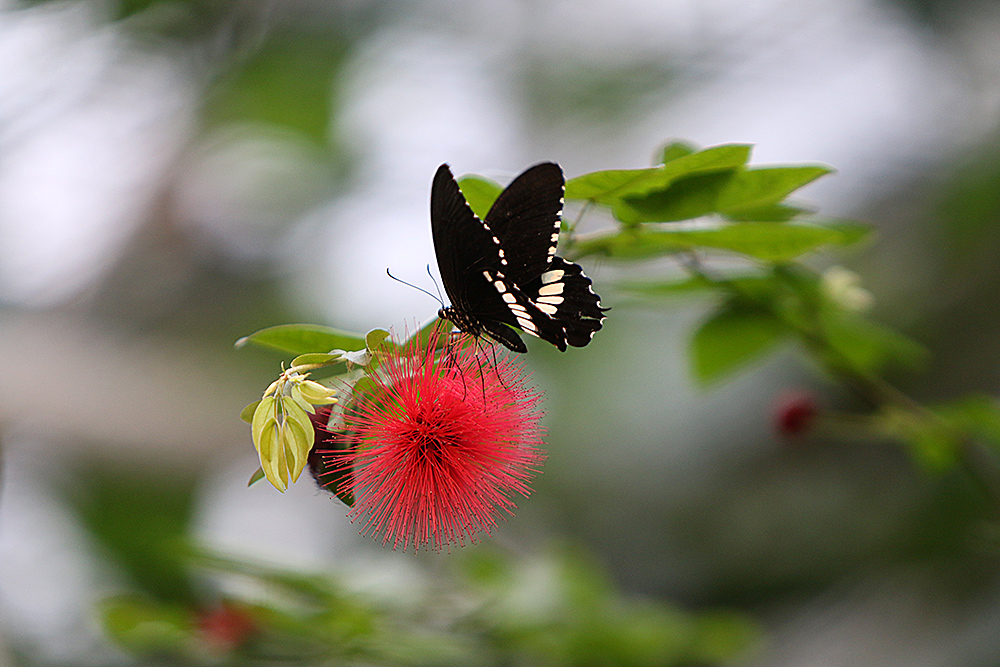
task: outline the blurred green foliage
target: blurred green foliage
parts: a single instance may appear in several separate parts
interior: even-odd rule
[[[205,607],[173,604],[134,594],[107,599],[101,607],[105,625],[118,643],[135,654],[191,664],[215,664],[221,659],[232,664],[263,664],[277,660],[313,664],[446,665],[629,666],[697,665],[727,661],[744,654],[760,640],[759,630],[743,615],[727,612],[692,614],[654,601],[630,598],[616,591],[604,573],[577,550],[560,546],[538,556],[513,558],[487,547],[471,547],[452,558],[454,566],[444,578],[428,578],[417,600],[351,593],[349,583],[325,576],[309,576],[195,550],[188,561],[197,570],[233,575],[259,583],[267,593],[255,602],[226,598],[215,606],[238,616],[245,632],[222,648],[212,634],[217,628],[204,622]]]

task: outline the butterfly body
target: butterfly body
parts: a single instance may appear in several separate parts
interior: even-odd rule
[[[564,182],[561,169],[554,163],[540,163],[522,173],[499,196],[483,221],[473,213],[447,165],[440,165],[432,184],[431,203],[432,232],[442,282],[452,305],[441,309],[438,314],[464,333],[496,341],[517,353],[528,350],[514,329],[542,338],[564,351],[568,345],[583,347],[602,326],[604,309],[580,266],[555,255],[562,213]]]

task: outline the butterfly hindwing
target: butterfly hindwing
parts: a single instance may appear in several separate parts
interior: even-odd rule
[[[555,163],[542,163],[526,170],[501,193],[483,222],[472,212],[447,165],[439,167],[432,186],[431,201],[432,233],[443,285],[452,305],[441,309],[438,315],[451,321],[460,331],[477,337],[485,336],[519,353],[528,349],[511,326],[551,343],[564,351],[568,345],[584,347],[602,325],[604,309],[580,266],[555,255],[563,205],[564,181],[561,169]]]
[[[558,338],[566,342],[562,344],[549,340],[561,349],[565,349],[565,343],[578,347],[586,346],[602,325],[604,317],[599,298],[592,288],[592,280],[583,273],[582,267],[555,255],[546,271],[525,286],[523,291],[536,307],[557,323],[561,331]]]

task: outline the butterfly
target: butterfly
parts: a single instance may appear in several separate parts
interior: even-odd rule
[[[563,203],[564,179],[560,166],[547,161],[524,170],[498,197],[483,221],[470,208],[447,164],[441,164],[434,177],[431,193],[431,227],[439,271],[451,306],[441,308],[437,316],[451,322],[462,333],[495,341],[516,352],[528,351],[516,328],[547,341],[565,352],[567,345],[584,347],[602,326],[605,310],[581,266],[556,255]]]

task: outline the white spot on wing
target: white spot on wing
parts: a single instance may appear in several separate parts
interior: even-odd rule
[[[559,295],[555,295],[553,296],[548,296],[540,297],[536,302],[541,303],[556,305],[560,304],[564,301],[564,297]]]
[[[558,295],[563,293],[564,283],[558,282],[556,283],[547,284],[540,288],[539,293],[540,296],[547,296]],[[544,281],[544,274],[543,279]]]
[[[555,315],[558,310],[556,306],[546,303],[537,303],[536,305],[539,310],[549,315]]]
[[[543,273],[541,279],[543,284],[549,284],[561,280],[565,272],[561,269],[557,269]]]
[[[526,317],[517,316],[518,323],[523,330],[529,334],[537,336],[537,328],[531,320]]]

